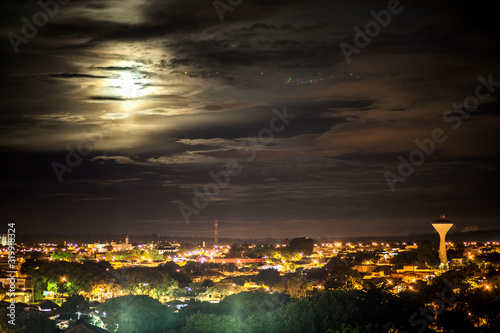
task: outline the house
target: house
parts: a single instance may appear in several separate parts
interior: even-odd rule
[[[95,326],[85,323],[83,323],[63,332],[64,333],[108,333],[110,332],[106,330],[99,327]]]
[[[89,309],[91,310],[95,310],[100,303],[101,302],[95,301],[93,301],[89,303]]]
[[[171,244],[160,244],[156,248],[159,254],[170,253],[174,253],[179,251],[179,249],[178,247]]]
[[[41,301],[38,306],[39,311],[50,312],[56,311],[61,307],[55,303],[49,300],[43,300],[45,301]]]
[[[2,274],[1,276],[0,274],[0,282],[1,286],[5,289],[9,289],[11,285],[11,282],[14,282],[15,288],[17,290],[24,290],[32,287],[29,279],[25,276],[18,276],[14,278],[13,278],[6,274]]]
[[[371,273],[375,271],[375,269],[379,266],[375,265],[355,265],[353,269],[361,273]]]

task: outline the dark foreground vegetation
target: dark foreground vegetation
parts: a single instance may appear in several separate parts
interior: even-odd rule
[[[96,309],[102,318],[92,318],[90,324],[106,327],[108,331],[129,333],[184,332],[329,332],[356,333],[418,332],[479,333],[500,332],[500,308],[498,278],[494,278],[488,289],[470,285],[470,273],[467,269],[460,271],[450,271],[426,283],[422,283],[418,290],[408,290],[395,294],[386,283],[376,285],[364,282],[362,289],[355,289],[346,284],[336,289],[318,291],[311,296],[303,298],[293,298],[283,293],[245,292],[225,297],[219,304],[193,301],[174,314],[175,307],[166,307],[156,300],[145,295],[131,295],[113,298],[99,305]],[[51,321],[43,317],[27,319],[19,315],[16,327],[2,327],[2,332],[58,332]],[[75,295],[65,303],[63,310],[70,313],[88,307],[87,301],[81,295]]]

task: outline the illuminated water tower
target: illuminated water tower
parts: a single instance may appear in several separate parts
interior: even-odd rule
[[[447,266],[448,263],[446,249],[446,243],[445,238],[447,233],[451,228],[453,225],[452,221],[446,220],[445,215],[441,215],[441,216],[440,220],[435,220],[437,221],[432,222],[432,226],[435,228],[439,235],[440,236],[439,255],[441,263],[443,266]]]

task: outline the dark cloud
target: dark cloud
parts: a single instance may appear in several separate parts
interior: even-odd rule
[[[176,0],[110,1],[81,0],[64,6],[14,53],[7,33],[22,34],[22,16],[31,19],[40,8],[36,1],[6,1],[0,4],[1,29],[5,37],[0,44],[2,110],[0,118],[1,189],[0,217],[17,222],[20,232],[54,231],[82,232],[92,228],[100,232],[178,234],[210,233],[212,219],[221,219],[221,236],[307,236],[376,234],[430,231],[428,223],[444,212],[462,228],[495,226],[498,207],[498,94],[498,87],[465,119],[464,99],[475,94],[479,76],[499,82],[498,58],[500,46],[496,12],[464,1],[400,1],[404,9],[347,62],[339,46],[342,41],[354,45],[355,27],[362,29],[374,18],[370,12],[386,9],[388,1],[245,1],[225,14],[222,23],[211,1]],[[178,209],[178,203],[192,204],[194,191],[213,181],[211,173],[222,172],[229,161],[238,161],[242,171],[187,225]],[[385,171],[397,172],[400,156],[407,159],[417,147],[415,140],[427,140],[438,127],[449,137],[392,192],[384,176]],[[65,165],[72,163],[61,184],[53,168],[54,161]],[[283,122],[274,117],[284,108],[295,117]],[[442,113],[451,108],[457,109],[445,122]],[[257,153],[252,161],[242,145]],[[272,140],[261,141],[273,127]],[[457,130],[450,126],[460,120]]]
[[[55,78],[84,78],[103,79],[108,78],[110,77],[104,76],[99,76],[86,74],[70,73],[64,73],[60,74],[51,74],[50,77]]]

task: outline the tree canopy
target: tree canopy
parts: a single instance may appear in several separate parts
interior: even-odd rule
[[[158,301],[147,296],[143,295],[129,295],[113,298],[108,300],[97,307],[97,311],[102,315],[101,319],[104,324],[106,329],[110,331],[130,333],[154,333],[167,331],[175,326],[176,320],[171,309],[163,305]]]
[[[301,237],[303,238],[295,238],[291,240],[287,247],[287,249],[291,252],[297,252],[302,253],[305,255],[311,255],[313,252],[314,247],[314,243],[315,243],[313,239],[309,238]]]

